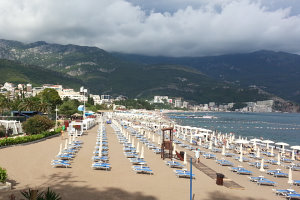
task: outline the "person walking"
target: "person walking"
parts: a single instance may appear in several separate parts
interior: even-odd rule
[[[198,148],[196,148],[195,153],[195,161],[196,163],[200,163],[200,150],[199,152]]]

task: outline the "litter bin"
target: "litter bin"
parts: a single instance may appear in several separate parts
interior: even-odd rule
[[[184,160],[184,151],[180,151],[180,155]]]
[[[216,173],[217,177],[216,182],[217,185],[223,185],[223,181],[224,175],[220,173]]]

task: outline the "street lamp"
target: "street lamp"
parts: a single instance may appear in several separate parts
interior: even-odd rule
[[[85,119],[85,110],[86,112],[85,103],[85,94],[87,93],[87,89],[83,89],[83,94],[84,108],[83,115],[83,119]]]
[[[57,127],[57,113],[58,111],[57,106],[56,104],[56,109],[55,110],[56,114],[55,125],[55,130]]]

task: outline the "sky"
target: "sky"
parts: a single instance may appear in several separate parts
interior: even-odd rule
[[[49,43],[70,44],[95,46],[107,51],[158,56],[204,56],[251,52],[259,50],[267,50],[282,51],[300,54],[300,0],[41,0],[0,0],[0,39],[16,40],[27,43],[38,41],[45,41]]]

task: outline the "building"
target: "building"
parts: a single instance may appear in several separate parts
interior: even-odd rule
[[[189,103],[187,101],[183,101],[182,107],[184,108],[188,108]]]
[[[180,107],[182,107],[182,102],[181,98],[176,98],[174,102],[174,107],[182,108]]]
[[[153,103],[165,103],[170,102],[167,100],[169,100],[168,96],[154,96],[154,100]]]
[[[32,92],[32,84],[27,84],[26,87],[26,91],[28,92]]]

